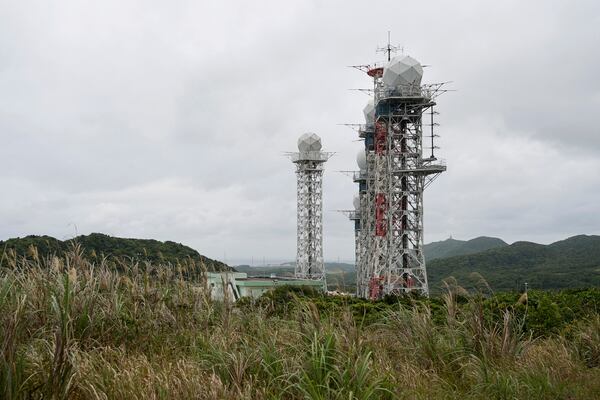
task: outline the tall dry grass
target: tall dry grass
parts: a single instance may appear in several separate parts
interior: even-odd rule
[[[347,310],[324,316],[310,299],[297,299],[286,315],[273,314],[266,306],[240,308],[212,301],[204,289],[203,275],[195,265],[157,266],[133,262],[114,265],[103,260],[95,264],[83,258],[80,249],[76,248],[64,259],[34,257],[33,262],[12,257],[9,267],[0,271],[0,397],[4,399],[441,399],[503,399],[600,398],[599,318],[582,324],[571,341],[559,336],[535,339],[521,332],[519,320],[507,309],[501,321],[489,320],[476,296],[460,307],[456,300],[464,294],[457,285],[449,285],[445,298],[446,321],[436,323],[428,306],[397,307],[376,323],[365,326]]]

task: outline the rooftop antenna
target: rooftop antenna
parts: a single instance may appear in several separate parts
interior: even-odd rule
[[[431,121],[430,126],[431,132],[430,136],[431,142],[431,155],[430,160],[435,161],[436,159],[434,152],[435,149],[439,149],[439,147],[434,145],[434,139],[435,137],[439,137],[439,135],[435,134],[434,131],[434,127],[439,126],[439,124],[435,122],[434,121],[434,115],[439,114],[436,110],[435,112],[433,104],[430,109],[430,115]]]
[[[391,34],[389,30],[388,33],[388,42],[386,46],[387,47],[378,47],[375,52],[387,53],[387,61],[389,62],[391,59],[391,52],[396,53],[399,49],[403,54],[404,50],[404,47],[400,48],[396,46],[391,45]]]

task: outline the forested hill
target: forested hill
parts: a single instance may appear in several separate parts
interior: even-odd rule
[[[525,282],[532,288],[541,288],[546,289],[600,286],[600,236],[579,235],[548,245],[544,245],[528,242],[517,242],[511,245],[484,251],[479,253],[432,260],[427,265],[430,286],[433,292],[438,290],[444,278],[451,276],[457,278],[459,284],[466,287],[475,284],[477,279],[472,273],[479,273],[494,290],[513,290],[522,289]]]
[[[424,252],[427,260],[432,260],[440,258],[445,258],[454,256],[478,253],[486,250],[508,246],[508,244],[501,239],[492,237],[486,237],[482,236],[466,241],[449,238],[443,241],[429,243],[424,246]]]
[[[148,239],[136,239],[112,237],[104,234],[93,233],[89,235],[83,235],[64,241],[48,236],[30,236],[0,241],[0,258],[5,252],[4,263],[6,263],[6,255],[14,251],[18,256],[32,257],[32,248],[37,249],[39,257],[45,257],[49,255],[61,255],[72,249],[74,244],[79,244],[87,257],[94,258],[105,257],[127,258],[154,263],[172,264],[189,259],[203,262],[209,271],[216,271],[231,270],[231,268],[222,262],[205,257],[195,250],[182,244],[169,241],[164,242]]]

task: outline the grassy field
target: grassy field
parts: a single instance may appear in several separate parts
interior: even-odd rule
[[[355,299],[331,299],[316,295],[279,291],[254,303],[247,301],[234,305],[211,302],[202,288],[203,273],[194,266],[163,267],[146,264],[114,265],[88,262],[77,247],[62,259],[9,260],[0,272],[0,398],[5,399],[438,399],[600,399],[600,318],[597,304],[599,290],[584,291],[574,295],[531,294],[529,300],[517,294],[503,295],[469,296],[456,285],[449,285],[446,293],[438,299],[405,299],[371,303]],[[560,301],[577,297],[577,306],[561,307]]]

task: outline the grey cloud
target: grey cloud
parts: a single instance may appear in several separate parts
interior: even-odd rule
[[[234,258],[293,258],[295,245],[295,177],[292,164],[281,153],[295,150],[297,136],[308,130],[321,134],[326,150],[338,152],[326,165],[324,226],[326,258],[353,259],[352,224],[335,210],[351,208],[355,185],[337,170],[355,169],[356,134],[338,123],[362,122],[367,96],[346,89],[370,86],[369,78],[345,66],[366,63],[382,57],[373,50],[384,41],[388,28],[412,56],[426,64],[425,82],[454,80],[450,86],[459,90],[439,97],[440,156],[447,159],[448,169],[426,193],[426,241],[453,236],[499,235],[506,240],[555,240],[575,233],[598,233],[600,193],[597,178],[600,141],[594,118],[600,104],[598,44],[599,6],[594,2],[478,2],[378,3],[383,12],[373,16],[373,4],[357,1],[309,2],[152,2],[144,1],[85,3],[70,0],[58,4],[37,1],[3,4],[0,11],[0,183],[4,195],[0,201],[0,238],[34,233],[72,236],[74,223],[81,233],[100,231],[116,235],[176,240],[190,245],[211,256]]]

